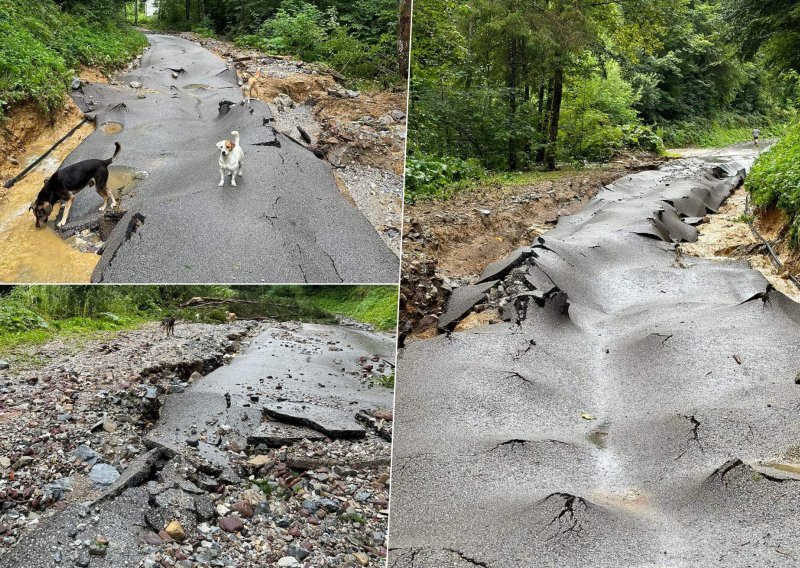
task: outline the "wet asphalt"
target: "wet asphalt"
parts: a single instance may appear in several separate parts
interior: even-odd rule
[[[581,212],[565,218],[533,244],[529,271],[556,288],[543,303],[512,311],[513,320],[411,343],[399,353],[396,393],[389,567],[600,567],[791,566],[798,562],[800,519],[800,451],[800,387],[794,382],[800,368],[800,306],[774,290],[745,262],[703,260],[676,253],[676,242],[696,240],[696,228],[682,221],[711,214],[742,180],[754,157],[751,150],[740,147],[712,157],[677,161],[659,170],[628,175],[602,190]]]
[[[124,77],[120,86],[89,84],[73,95],[80,108],[95,120],[99,128],[66,159],[65,166],[89,158],[110,158],[114,141],[124,146],[113,167],[136,171],[136,181],[125,188],[110,187],[119,195],[121,189],[123,217],[115,227],[92,277],[93,282],[187,283],[192,282],[284,283],[396,282],[400,263],[360,211],[346,201],[335,182],[331,166],[291,139],[273,130],[270,108],[259,100],[243,107],[235,71],[203,47],[174,36],[149,35],[151,45],[142,57],[141,66]],[[217,141],[231,138],[232,130],[239,130],[245,155],[244,175],[235,186],[217,187],[219,181]],[[99,220],[101,199],[90,187],[79,193],[66,229],[85,227]],[[111,122],[122,126],[122,132],[107,133],[102,126]]]

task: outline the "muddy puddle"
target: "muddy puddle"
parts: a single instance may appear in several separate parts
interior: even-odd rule
[[[95,253],[76,250],[56,233],[51,226],[36,230],[33,215],[27,210],[42,187],[44,180],[55,172],[60,164],[95,128],[88,122],[20,181],[10,189],[0,189],[0,258],[0,282],[55,282],[72,283],[89,282],[92,273],[100,257]],[[28,145],[26,153],[19,157],[20,168],[25,167],[48,149],[57,138],[52,135],[43,137]],[[64,125],[67,130],[73,125]]]
[[[108,134],[117,134],[123,131],[125,127],[121,123],[113,122],[105,122],[99,126],[100,130]]]

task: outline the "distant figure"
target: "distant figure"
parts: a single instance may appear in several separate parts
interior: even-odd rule
[[[752,133],[753,138],[755,146],[758,146],[758,142],[760,137],[760,130],[757,128],[755,128]]]
[[[197,313],[195,315],[196,322],[200,322],[200,315],[201,314]]]
[[[164,317],[161,323],[161,328],[167,338],[172,334],[174,337],[174,328],[176,320],[174,317]]]
[[[236,314],[235,313],[226,311],[226,319],[229,324],[231,324],[235,322],[237,318]]]

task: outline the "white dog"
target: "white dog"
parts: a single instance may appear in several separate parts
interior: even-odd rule
[[[220,187],[224,186],[226,171],[231,177],[231,185],[236,187],[236,176],[241,177],[243,174],[243,168],[244,152],[240,145],[240,135],[238,131],[233,131],[230,133],[234,136],[234,140],[224,140],[217,143],[216,145],[220,152],[219,165],[221,179],[218,185]]]

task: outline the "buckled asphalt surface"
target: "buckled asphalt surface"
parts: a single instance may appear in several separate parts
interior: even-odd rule
[[[396,282],[400,263],[362,213],[345,200],[336,184],[330,165],[272,128],[270,107],[259,101],[243,106],[235,72],[209,51],[192,42],[172,36],[149,35],[151,46],[142,57],[141,66],[124,77],[122,86],[90,84],[74,94],[77,104],[100,125],[117,122],[124,130],[111,134],[99,128],[66,159],[65,166],[89,158],[110,158],[114,142],[119,141],[124,148],[112,167],[134,171],[139,179],[125,189],[121,207],[126,213],[115,228],[92,278],[96,282],[181,283],[185,282],[296,283]],[[244,177],[238,180],[238,187],[219,187],[217,141],[230,138],[232,130],[239,130],[245,155]],[[66,229],[84,227],[100,218],[97,208],[103,203],[91,187],[79,193]],[[131,81],[141,83],[141,89],[130,88]]]
[[[624,177],[601,191],[580,213],[561,219],[557,227],[534,242],[526,262],[547,288],[540,305],[528,297],[514,301],[510,321],[411,343],[399,353],[396,395],[390,530],[390,567],[721,566],[789,566],[799,559],[800,501],[800,387],[794,383],[800,367],[800,305],[768,287],[767,281],[743,261],[712,261],[676,254],[675,243],[696,238],[696,228],[684,222],[714,211],[741,181],[754,153],[740,148],[708,161],[689,160]]]

